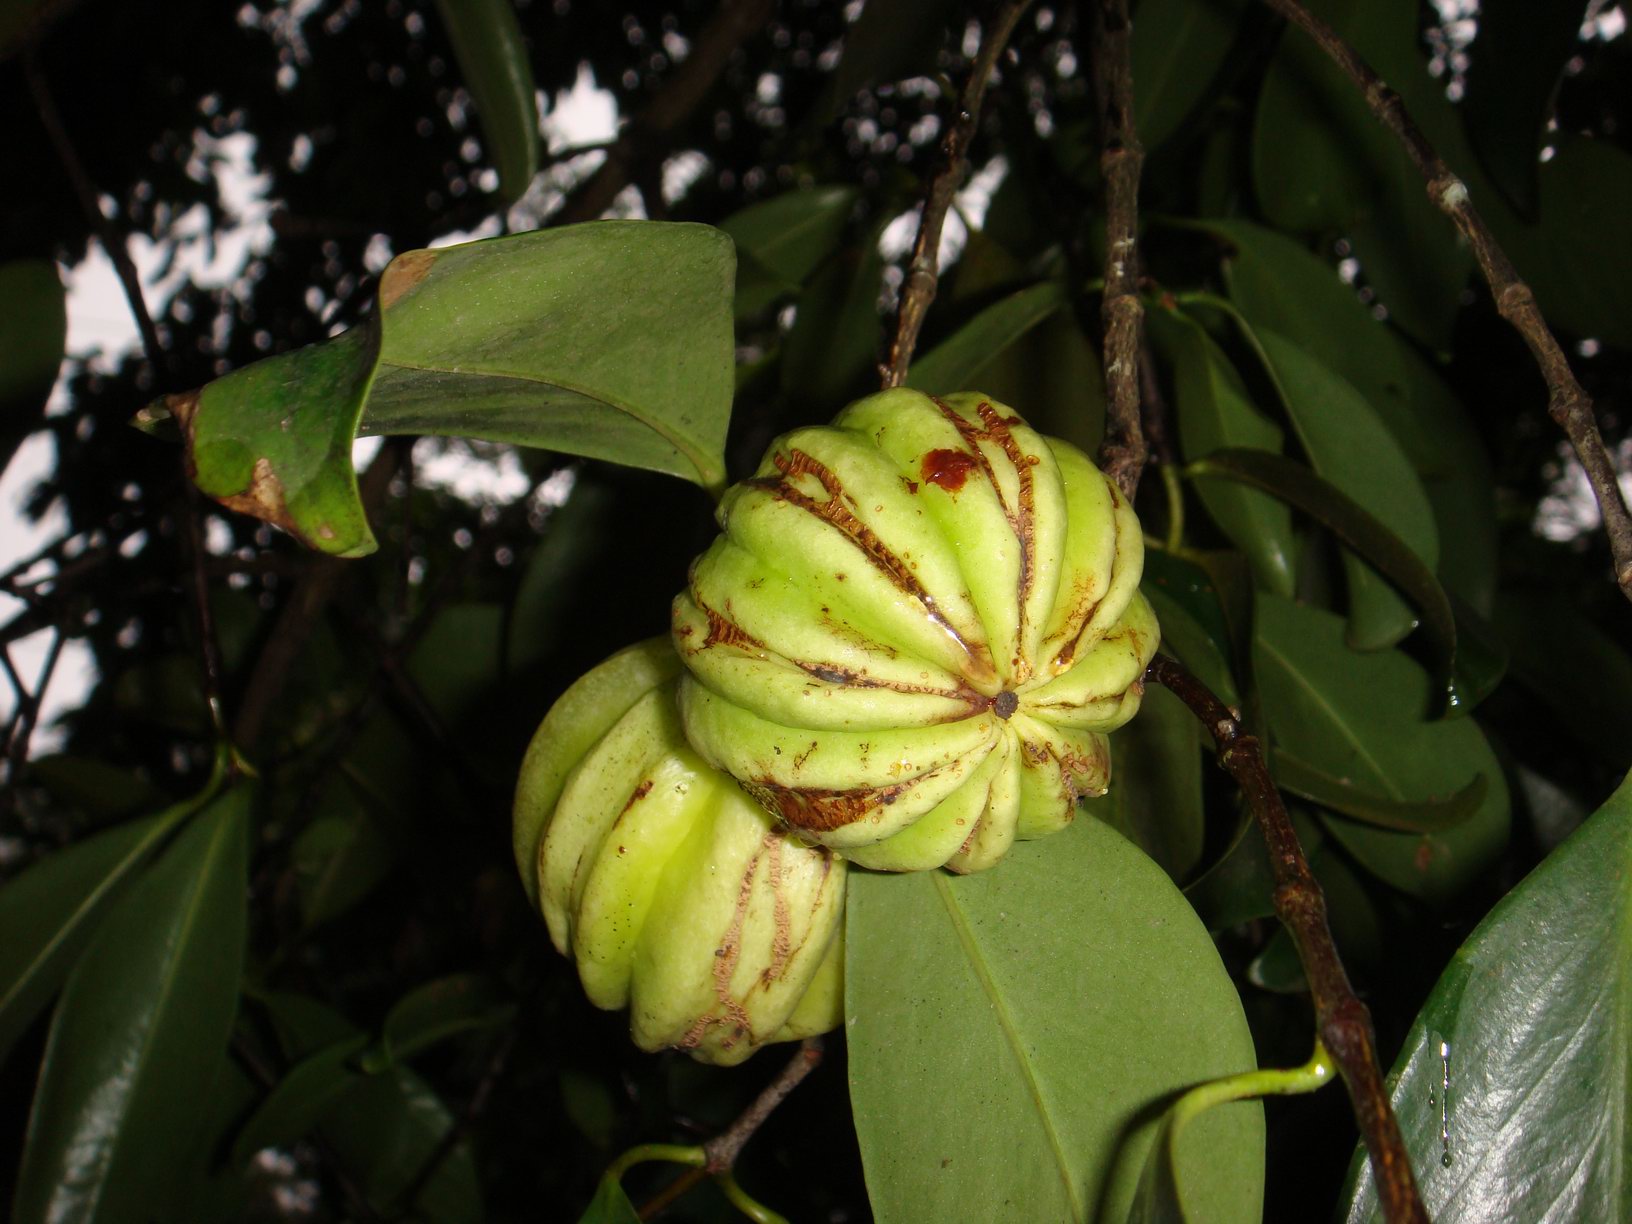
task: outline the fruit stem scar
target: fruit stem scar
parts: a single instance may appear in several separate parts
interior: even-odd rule
[[[1014,714],[1018,706],[1018,697],[1014,691],[1006,689],[998,694],[992,701],[992,709],[997,716],[1006,720]]]

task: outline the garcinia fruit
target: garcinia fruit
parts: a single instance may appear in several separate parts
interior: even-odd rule
[[[1110,772],[1106,733],[1133,717],[1160,631],[1138,587],[1144,554],[1140,525],[1126,499],[1080,450],[1034,432],[1008,407],[972,392],[938,398],[899,388],[856,401],[826,427],[800,429],[775,440],[755,476],[729,489],[718,510],[723,533],[695,563],[673,609],[673,638],[687,670],[679,685],[681,719],[690,744],[799,834],[869,868],[902,871],[942,866],[967,873],[994,865],[1017,839],[1041,836],[1069,824],[1079,797],[1104,793]]]
[[[587,995],[602,1009],[630,1008],[631,1035],[642,1049],[682,1048],[706,1063],[737,1064],[766,1042],[796,1039],[833,1029],[842,1019],[842,922],[845,870],[843,859],[791,837],[728,777],[711,767],[688,746],[680,727],[675,688],[680,665],[667,639],[654,639],[617,653],[577,681],[550,710],[531,742],[521,771],[514,811],[514,853],[530,898],[540,907],[557,950],[574,958]]]

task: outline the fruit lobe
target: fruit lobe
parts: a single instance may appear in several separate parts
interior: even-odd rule
[[[1144,552],[1140,525],[1120,492],[1075,446],[1037,434],[1007,407],[973,392],[940,398],[896,388],[849,405],[830,426],[797,430],[775,440],[755,475],[728,490],[719,507],[722,534],[696,562],[673,608],[673,639],[687,671],[678,682],[681,718],[690,744],[801,835],[870,868],[979,870],[997,863],[1015,839],[1040,836],[1069,824],[1079,797],[1104,793],[1110,772],[1106,733],[1133,717],[1142,693],[1142,674],[1160,639],[1155,617],[1138,590]]]
[[[559,951],[574,958],[590,1001],[606,1009],[629,1008],[632,1038],[644,1049],[682,1048],[704,1062],[739,1063],[765,1042],[795,1039],[831,1029],[842,1019],[842,917],[845,865],[842,859],[790,837],[730,779],[706,763],[688,746],[680,727],[674,684],[680,666],[667,640],[655,639],[615,654],[569,688],[544,719],[527,753],[517,791],[514,826],[518,867]]]

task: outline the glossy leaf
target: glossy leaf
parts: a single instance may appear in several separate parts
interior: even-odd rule
[[[1273,746],[1363,791],[1400,802],[1449,799],[1482,775],[1487,787],[1478,809],[1467,819],[1441,832],[1414,834],[1367,827],[1350,820],[1328,819],[1324,827],[1368,870],[1398,889],[1431,900],[1448,899],[1477,878],[1506,844],[1510,802],[1500,763],[1472,718],[1426,721],[1431,692],[1428,676],[1416,663],[1397,651],[1358,653],[1344,645],[1342,621],[1330,614],[1269,595],[1259,595],[1253,661]]]
[[[1131,47],[1135,126],[1144,147],[1151,152],[1179,130],[1184,120],[1211,91],[1226,63],[1246,6],[1239,0],[1140,0],[1134,11]]]
[[[55,852],[0,888],[0,971],[0,1063],[61,986],[113,897],[190,809],[183,806],[163,815],[128,823]]]
[[[1439,541],[1431,505],[1409,461],[1377,416],[1349,382],[1286,339],[1266,328],[1256,333],[1290,417],[1314,469],[1390,530],[1431,571],[1439,557]],[[1350,551],[1344,557],[1350,600],[1349,640],[1359,649],[1377,649],[1397,643],[1417,624],[1411,608],[1388,584],[1387,580]]]
[[[1018,846],[999,868],[963,878],[936,871],[897,876],[862,873],[852,879],[847,920],[846,1010],[851,1096],[874,1216],[881,1224],[928,1219],[1118,1220],[1126,1216],[1162,1104],[1188,1085],[1253,1066],[1253,1048],[1234,988],[1192,910],[1157,866],[1098,820],[1079,819],[1071,829],[1045,841]],[[1262,1186],[1262,1121],[1258,1105],[1242,1103],[1198,1121],[1186,1171],[1219,1220],[1257,1220]]]
[[[284,527],[321,551],[354,557],[375,547],[357,495],[350,454],[356,432],[461,435],[558,450],[680,476],[711,489],[723,484],[723,439],[732,395],[733,349],[730,303],[734,259],[729,239],[707,226],[616,220],[399,255],[382,275],[377,313],[369,322],[331,341],[264,360],[163,404],[183,429],[198,486],[222,503]]]
[[[42,259],[23,259],[0,262],[0,472],[5,468],[20,441],[40,423],[62,360],[66,339],[66,293],[54,261]],[[8,26],[25,24],[30,5],[24,5],[20,14],[0,14],[0,49],[8,42]]]
[[[1538,202],[1538,175],[1543,134],[1566,63],[1579,44],[1583,18],[1589,6],[1587,0],[1574,0],[1539,6],[1527,0],[1482,0],[1478,15],[1478,35],[1466,76],[1466,90],[1460,108],[1471,144],[1493,183],[1521,213],[1534,216]]]
[[[798,190],[746,207],[724,220],[719,227],[734,240],[738,257],[735,313],[739,318],[762,310],[778,298],[799,288],[838,245],[857,197],[854,188],[833,185]]]
[[[1191,874],[1201,858],[1204,835],[1201,725],[1182,701],[1163,688],[1151,686],[1145,691],[1138,717],[1112,737],[1112,768],[1109,790],[1103,797],[1085,801],[1085,812],[1110,825],[1150,856],[1177,883],[1182,884]]]
[[[1399,587],[1421,611],[1423,630],[1436,663],[1434,712],[1438,714],[1457,700],[1451,687],[1456,648],[1454,612],[1442,588],[1422,560],[1383,524],[1338,489],[1298,462],[1261,451],[1234,450],[1218,452],[1191,466],[1195,476],[1218,475],[1267,491],[1315,518]]]
[[[1624,782],[1608,802],[1492,910],[1459,950],[1414,1022],[1389,1081],[1395,1107],[1425,1203],[1434,1219],[1449,1224],[1493,1220],[1617,1220],[1632,1214],[1632,877],[1632,782]],[[1381,1218],[1364,1153],[1356,1153],[1346,1217],[1353,1224]]]
[[[438,0],[437,7],[453,46],[461,77],[471,94],[489,154],[498,173],[498,200],[505,205],[513,202],[524,193],[539,168],[538,104],[525,41],[510,0]]]
[[[1225,448],[1251,448],[1277,453],[1282,449],[1283,432],[1253,406],[1245,387],[1230,361],[1198,324],[1174,311],[1152,310],[1148,318],[1152,340],[1173,367],[1179,439],[1185,459],[1195,461]],[[1259,585],[1285,595],[1292,594],[1294,544],[1290,512],[1282,502],[1264,493],[1229,482],[1202,481],[1196,489],[1207,510],[1231,541],[1247,555]]]
[[[1047,281],[1021,290],[988,307],[911,365],[906,386],[932,394],[949,394],[977,386],[977,373],[1000,353],[1067,303],[1063,286],[1056,281]]]
[[[196,816],[157,862],[119,898],[64,986],[47,1045],[18,1180],[14,1212],[19,1220],[124,1221],[162,1215],[198,1131],[198,1102],[207,1099],[221,1071],[237,1001],[245,939],[250,789],[238,785]]]

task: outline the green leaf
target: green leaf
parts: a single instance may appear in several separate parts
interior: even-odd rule
[[[295,840],[290,851],[296,898],[303,926],[308,930],[339,917],[364,899],[390,872],[397,856],[394,844],[339,778],[327,785],[317,812]]]
[[[618,1179],[609,1177],[601,1179],[595,1196],[579,1220],[579,1224],[639,1224],[640,1218]]]
[[[449,35],[462,78],[469,89],[490,156],[499,176],[498,201],[506,206],[521,197],[539,169],[539,139],[536,92],[525,43],[511,0],[437,0],[437,7]]]
[[[1228,641],[1211,633],[1176,600],[1152,582],[1148,572],[1141,589],[1156,613],[1161,632],[1161,648],[1180,661],[1228,705],[1239,706],[1239,695],[1226,656]]]
[[[56,381],[66,342],[66,293],[54,261],[42,259],[21,259],[0,262],[0,471],[4,470],[22,439],[41,422],[48,397]],[[0,49],[6,46],[10,26],[27,23],[27,5],[21,14],[0,13]]]
[[[359,1077],[361,1082],[341,1093],[316,1127],[336,1159],[380,1213],[411,1209],[416,1217],[436,1224],[473,1224],[483,1219],[480,1185],[469,1144],[456,1143],[411,1204],[400,1201],[420,1174],[426,1160],[436,1152],[455,1119],[424,1079],[400,1064],[384,1074]],[[291,1058],[304,1059],[320,1052],[326,1046],[364,1038],[355,1025],[312,998],[280,992],[260,997],[286,1050]]]
[[[1624,782],[1606,804],[1489,913],[1457,953],[1414,1022],[1389,1081],[1394,1104],[1425,1204],[1436,1220],[1618,1220],[1632,1215],[1632,926],[1632,782]],[[1347,1216],[1351,1224],[1381,1218],[1363,1151],[1352,1165]]]
[[[1588,748],[1603,762],[1618,772],[1632,765],[1632,656],[1622,644],[1604,632],[1563,593],[1543,590],[1503,592],[1496,607],[1495,628],[1510,652],[1512,677],[1521,683],[1554,724]]]
[[[1415,833],[1436,832],[1450,829],[1472,817],[1482,804],[1487,788],[1484,776],[1480,774],[1458,792],[1442,800],[1401,802],[1365,792],[1346,779],[1328,774],[1286,751],[1273,751],[1270,755],[1271,771],[1282,789],[1318,804],[1331,811],[1377,827]]]
[[[1286,339],[1265,328],[1256,333],[1292,422],[1315,470],[1378,520],[1431,571],[1438,561],[1439,543],[1432,507],[1407,457],[1366,402],[1349,382]],[[1344,556],[1350,599],[1349,639],[1358,649],[1376,649],[1395,644],[1416,626],[1412,610],[1376,571],[1349,551]]]
[[[199,1102],[208,1099],[221,1071],[238,996],[245,937],[250,789],[240,786],[228,791],[192,820],[160,859],[121,896],[66,982],[48,1040],[19,1173],[14,1211],[19,1220],[124,1221],[162,1216],[187,1162],[200,1120]]]
[[[1099,358],[1071,310],[1057,310],[971,370],[963,389],[974,389],[1021,410],[1029,422],[1042,433],[1069,441],[1091,455],[1096,452],[1103,433],[1104,411],[1104,380]]]
[[[1255,819],[1243,814],[1232,842],[1216,863],[1184,889],[1186,897],[1209,930],[1216,931],[1274,915],[1273,895],[1276,884],[1263,837]],[[1326,838],[1321,826],[1298,805],[1288,805],[1294,829],[1308,856],[1317,855]]]
[[[877,249],[877,231],[870,231],[861,247],[842,250],[823,265],[800,298],[794,323],[783,344],[781,390],[793,401],[828,417],[865,383],[877,381],[869,376],[876,360],[880,334],[878,299],[883,273],[883,260]]]
[[[486,974],[462,973],[435,980],[407,994],[393,1006],[384,1023],[379,1052],[386,1063],[406,1060],[436,1043],[458,1035],[508,1023],[516,1015],[516,1004]]]
[[[614,512],[617,496],[611,487],[579,476],[567,501],[548,518],[543,540],[533,549],[505,617],[504,662],[509,677],[526,679],[565,646],[570,648],[571,638],[562,625],[562,617],[571,606],[573,592],[590,568],[601,564],[614,547]]]
[[[976,386],[976,373],[1015,342],[1067,303],[1064,287],[1056,281],[1046,281],[1021,290],[986,308],[911,366],[906,386],[933,394],[949,394]]]
[[[364,1083],[368,1076],[356,1066],[358,1057],[368,1046],[368,1037],[360,1035],[338,1039],[301,1060],[290,1069],[257,1107],[239,1132],[232,1148],[231,1163],[242,1168],[257,1152],[269,1148],[286,1147],[305,1137],[341,1099]]]
[[[1135,128],[1146,151],[1153,151],[1181,128],[1183,121],[1211,91],[1229,57],[1246,5],[1240,0],[1141,0],[1134,10],[1131,49]]]
[[[116,827],[52,854],[0,888],[0,977],[0,1061],[59,989],[115,893],[191,809],[183,805],[167,813]]]
[[[1082,819],[1054,838],[1017,847],[1000,867],[964,878],[933,871],[896,876],[859,873],[852,878],[847,923],[846,1002],[851,1097],[874,1217],[882,1224],[923,1220],[1116,1220],[1126,1217],[1162,1105],[1188,1085],[1253,1066],[1253,1047],[1234,987],[1193,911],[1158,867],[1101,821]],[[1262,1119],[1258,1105],[1241,1103],[1198,1121],[1185,1173],[1219,1220],[1257,1220],[1262,1192]]]
[[[1501,766],[1485,738],[1471,717],[1430,722],[1422,717],[1432,692],[1426,672],[1399,651],[1358,653],[1345,646],[1341,619],[1267,594],[1259,595],[1253,661],[1273,745],[1331,777],[1347,780],[1359,790],[1403,803],[1442,800],[1456,795],[1482,774],[1488,787],[1476,812],[1449,830],[1418,835],[1367,827],[1350,820],[1327,819],[1324,827],[1369,871],[1400,890],[1435,902],[1453,896],[1481,875],[1506,844],[1510,805]]]
[[[165,794],[137,772],[110,764],[96,758],[71,754],[54,754],[29,761],[29,781],[44,787],[53,800],[84,813],[98,823],[124,818],[165,806]]]
[[[1478,14],[1478,34],[1466,76],[1466,90],[1460,108],[1470,143],[1492,181],[1518,210],[1531,217],[1536,213],[1543,133],[1568,59],[1579,46],[1582,22],[1589,5],[1585,0],[1537,6],[1529,0],[1482,0]]]
[[[321,551],[352,557],[375,547],[358,496],[349,452],[356,432],[461,435],[551,449],[673,474],[713,490],[724,484],[723,443],[734,383],[730,298],[735,263],[730,241],[718,231],[699,225],[612,220],[404,254],[392,261],[382,277],[376,316],[334,340],[255,363],[143,413],[144,424],[167,412],[181,423],[198,487],[226,505],[278,524]]]
[[[1259,95],[1252,149],[1254,189],[1269,221],[1290,231],[1346,231],[1363,275],[1398,326],[1433,348],[1445,347],[1473,261],[1451,223],[1427,197],[1423,180],[1398,141],[1371,114],[1358,90],[1301,29],[1286,29]],[[1460,170],[1471,163],[1458,115],[1425,68],[1414,6],[1351,0],[1311,0],[1308,7],[1344,37],[1403,98],[1409,111],[1447,161]]]
[[[734,240],[738,256],[735,313],[740,318],[758,313],[784,294],[796,291],[838,246],[858,195],[853,187],[828,185],[789,192],[743,209],[722,221],[720,228]]]
[[[1217,452],[1191,466],[1194,476],[1218,475],[1264,490],[1311,515],[1397,585],[1423,613],[1423,630],[1436,664],[1435,713],[1460,705],[1460,698],[1451,687],[1456,653],[1455,616],[1446,594],[1421,559],[1383,524],[1330,483],[1295,461],[1261,451],[1233,450]]]
[[[1282,448],[1282,430],[1254,408],[1243,382],[1227,357],[1197,323],[1176,311],[1154,308],[1148,316],[1152,340],[1173,367],[1179,438],[1185,458],[1193,462],[1221,449],[1247,447],[1278,453]],[[1292,593],[1294,544],[1290,511],[1274,497],[1230,483],[1198,482],[1197,491],[1206,509],[1229,539],[1247,555],[1258,584],[1287,596]]]
[[[1160,686],[1148,686],[1137,717],[1112,737],[1112,768],[1109,789],[1103,797],[1085,801],[1085,812],[1109,824],[1153,859],[1178,884],[1188,878],[1200,860],[1204,836],[1201,724],[1179,698]]]

